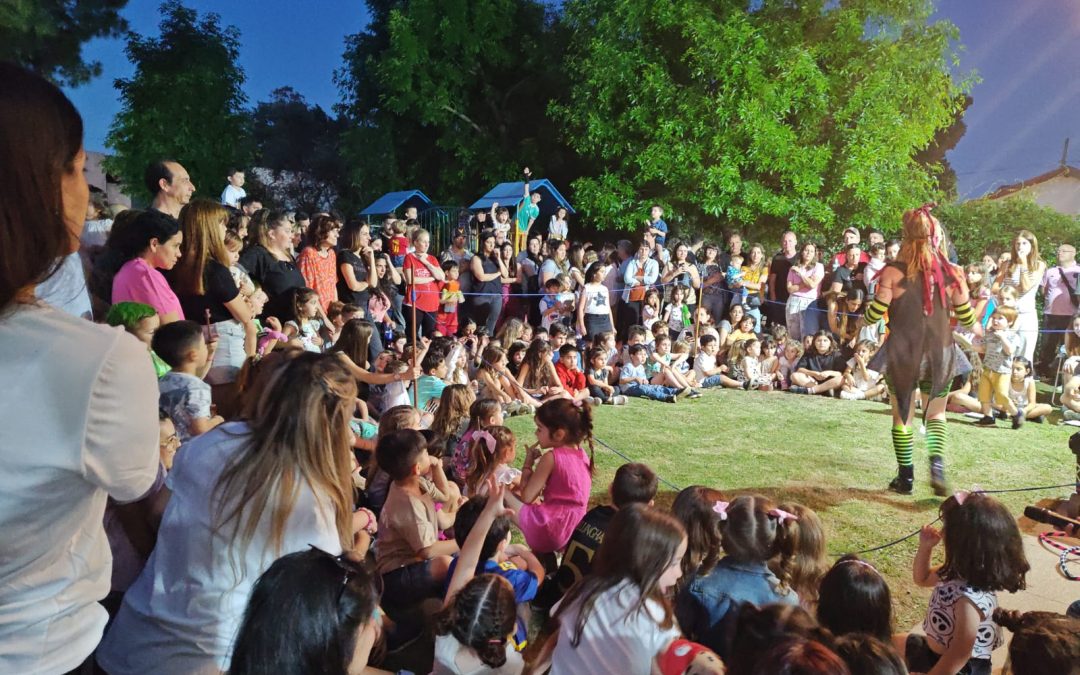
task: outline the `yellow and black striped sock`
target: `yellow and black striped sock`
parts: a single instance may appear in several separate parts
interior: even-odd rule
[[[892,428],[892,441],[898,465],[903,466],[913,466],[913,433],[911,427],[906,425],[894,425]]]

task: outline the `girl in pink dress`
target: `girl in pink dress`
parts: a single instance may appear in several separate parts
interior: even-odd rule
[[[537,444],[527,450],[521,477],[521,501],[507,493],[507,505],[514,511],[513,517],[530,547],[537,553],[548,553],[560,550],[566,546],[576,526],[585,514],[591,489],[593,464],[592,451],[592,412],[588,403],[558,399],[545,402],[535,414]],[[588,455],[580,446],[586,441],[590,447]],[[540,448],[554,448],[544,454]]]

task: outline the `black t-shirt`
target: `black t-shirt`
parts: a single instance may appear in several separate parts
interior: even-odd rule
[[[473,288],[474,293],[489,295],[501,295],[502,289],[501,279],[496,278],[488,281],[479,282],[474,279]],[[483,271],[487,274],[498,272],[499,268],[498,264],[495,260],[479,256]],[[475,297],[476,301],[482,299],[481,297]]]
[[[808,351],[799,361],[797,365],[797,369],[804,369],[816,372],[821,372],[831,370],[841,372],[845,371],[846,365],[842,356],[836,353],[826,355],[810,354]]]
[[[255,245],[245,250],[241,256],[240,262],[248,272],[251,277],[260,284],[272,302],[277,298],[285,295],[294,288],[305,288],[306,283],[302,274],[293,262],[280,260],[272,255],[267,249],[260,245]]]
[[[366,283],[369,273],[366,263],[359,255],[352,251],[342,250],[337,252],[338,271],[338,292],[339,300],[347,304],[354,304],[364,309],[366,314],[369,295],[368,290],[360,291],[354,291],[349,288],[341,272],[341,265],[348,264],[352,266],[356,280],[362,283]]]
[[[589,510],[576,527],[571,537],[559,568],[550,582],[545,584],[542,592],[543,604],[550,607],[576,582],[590,573],[593,557],[603,541],[605,532],[617,510],[611,505],[602,505]]]
[[[215,323],[234,319],[231,313],[224,305],[239,297],[239,291],[228,268],[211,258],[205,266],[203,279],[204,295],[178,295],[185,317],[201,324],[207,321],[207,311],[209,311],[209,323]]]
[[[845,266],[841,266],[834,271],[831,282],[832,284],[841,283],[841,290],[844,294],[849,295],[853,289],[857,288],[861,289],[865,292],[864,276],[865,264],[859,263],[853,271]]]
[[[775,279],[774,284],[773,294],[776,300],[786,302],[789,296],[787,285],[787,280],[788,274],[796,259],[796,256],[788,257],[781,252],[775,254],[770,262],[770,276]]]

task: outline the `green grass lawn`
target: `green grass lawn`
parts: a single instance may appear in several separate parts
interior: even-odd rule
[[[625,407],[605,406],[596,413],[596,437],[636,461],[647,463],[663,478],[680,487],[701,483],[729,494],[756,493],[804,504],[815,510],[825,523],[830,553],[839,554],[873,547],[900,537],[935,519],[940,500],[928,488],[928,464],[923,436],[916,435],[916,488],[913,496],[900,496],[885,489],[897,469],[891,447],[889,407],[882,404],[778,393],[708,390],[701,399],[670,404],[634,399]],[[986,490],[1067,483],[1073,479],[1075,459],[1066,444],[1073,427],[1029,423],[1016,432],[1004,421],[995,430],[972,426],[970,418],[949,414],[946,472],[954,489],[978,486]],[[887,576],[893,595],[898,628],[904,629],[922,619],[929,593],[910,583],[910,564],[917,546],[917,537],[893,547],[864,556]],[[598,445],[592,498],[602,502],[614,471],[626,461]],[[998,495],[1018,517],[1026,504],[1071,492],[1059,490]],[[506,423],[519,435],[519,449],[534,440],[534,427],[530,417],[518,417]],[[657,503],[668,507],[677,492],[661,483]]]

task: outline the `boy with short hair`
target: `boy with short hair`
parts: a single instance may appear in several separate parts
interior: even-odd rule
[[[534,600],[545,577],[544,566],[525,545],[511,543],[511,522],[507,516],[499,516],[494,520],[481,548],[476,574],[495,574],[507,580],[513,589],[519,612],[514,634],[512,638],[514,648],[519,652],[527,646],[527,609],[521,606]],[[475,496],[460,507],[454,525],[454,538],[459,548],[463,547],[468,536],[487,504],[488,496]],[[453,576],[458,560],[455,554],[446,575],[447,585]]]
[[[421,361],[421,369],[423,373],[416,381],[417,393],[417,407],[423,411],[432,399],[439,399],[447,385],[445,380],[448,371],[444,353],[436,349],[429,349]]]
[[[428,455],[426,440],[420,432],[408,429],[391,432],[378,440],[375,453],[379,468],[392,480],[379,517],[379,536],[376,551],[376,570],[383,578],[385,598],[400,606],[408,606],[427,598],[440,596],[451,561],[451,556],[459,550],[455,541],[438,541],[438,531],[453,525],[453,514],[443,515],[436,511],[435,502],[447,502],[448,485],[441,461]],[[424,477],[430,472],[432,479]]]
[[[737,304],[745,304],[747,300],[749,293],[748,289],[743,285],[744,279],[744,274],[742,268],[744,261],[743,256],[738,254],[733,254],[730,258],[729,264],[725,272],[725,281],[727,288],[731,290],[733,297]]]
[[[395,268],[402,268],[409,246],[409,240],[405,235],[406,229],[406,225],[405,221],[399,220],[394,220],[391,224],[390,234],[388,244],[391,261]]]
[[[607,527],[618,510],[636,503],[652,506],[657,492],[658,482],[657,476],[647,465],[639,463],[628,463],[619,467],[608,489],[609,505],[599,505],[588,511],[576,527],[565,550],[560,567],[543,588],[537,604],[545,607],[553,605],[577,581],[590,574],[592,561],[603,540]]]
[[[456,336],[459,324],[458,313],[459,305],[464,302],[464,296],[460,284],[460,266],[455,260],[450,259],[443,262],[441,266],[445,276],[445,281],[440,282],[440,304],[435,319],[436,325],[435,330],[440,335],[450,337]]]
[[[1024,421],[1024,412],[1015,405],[1009,394],[1013,357],[1022,351],[1022,339],[1013,328],[1018,312],[1014,307],[998,306],[991,315],[983,343],[985,350],[982,360],[983,368],[979,384],[978,397],[982,407],[982,418],[975,423],[981,426],[996,426],[996,418],[992,415],[991,405],[996,396],[998,405],[1012,417],[1012,429],[1019,429]]]
[[[700,350],[694,362],[694,373],[699,387],[708,388],[719,386],[723,386],[731,388],[746,388],[743,383],[728,377],[725,373],[727,372],[727,366],[723,364],[717,364],[717,356],[719,352],[719,341],[713,335],[705,335],[700,338]]]
[[[563,387],[571,396],[573,401],[587,401],[593,405],[598,405],[602,403],[601,399],[590,397],[585,375],[578,366],[580,354],[576,346],[572,344],[563,344],[558,351],[558,360],[555,366],[556,373]]]
[[[643,344],[634,344],[628,349],[629,361],[621,368],[619,386],[625,395],[672,403],[676,403],[679,395],[689,395],[692,390],[688,387],[681,390],[675,388],[650,384],[644,366],[647,355],[647,350]]]
[[[650,210],[650,217],[646,222],[647,231],[654,235],[656,239],[656,244],[662,247],[666,245],[666,239],[669,229],[667,224],[663,219],[664,209],[659,205],[653,205]]]
[[[635,324],[628,327],[627,332],[627,339],[619,355],[616,365],[621,366],[629,362],[629,349],[635,345],[644,345],[648,342],[649,332],[644,326]]]
[[[173,421],[179,438],[182,443],[193,437],[206,432],[224,422],[222,416],[211,415],[211,386],[199,377],[198,373],[203,371],[211,358],[211,351],[207,345],[202,326],[191,320],[182,320],[167,324],[156,331],[152,340],[153,351],[172,369],[159,379],[159,406],[165,410]]]
[[[539,303],[542,327],[550,329],[556,324],[568,324],[574,308],[575,299],[573,293],[568,291],[568,285],[566,277],[560,274],[549,279],[544,285],[545,293]]]

